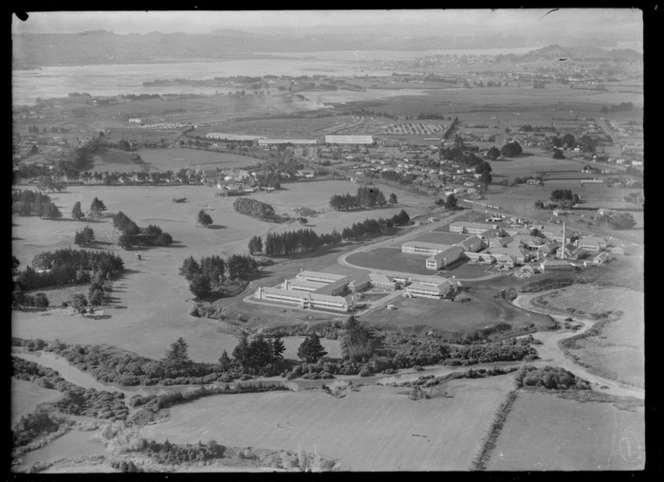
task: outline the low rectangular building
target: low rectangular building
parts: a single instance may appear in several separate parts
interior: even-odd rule
[[[611,260],[610,254],[606,252],[602,252],[595,256],[592,261],[594,265],[600,265],[605,263]]]
[[[468,222],[462,221],[456,221],[449,224],[449,231],[462,234],[481,234],[485,232],[490,229],[498,227],[494,225],[482,223]]]
[[[607,245],[604,239],[600,237],[588,236],[583,238],[579,239],[578,243],[578,247],[582,248],[588,251],[597,252],[601,251],[605,249]]]
[[[467,238],[461,242],[456,244],[456,246],[460,246],[466,251],[476,252],[483,248],[483,241],[478,235],[474,235]]]
[[[412,297],[422,297],[434,299],[439,299],[454,291],[455,285],[451,280],[447,279],[436,285],[427,285],[419,283],[413,283],[405,288],[405,296]]]
[[[540,264],[541,272],[552,271],[570,271],[574,269],[574,266],[568,262],[563,260],[546,260]]]
[[[386,275],[382,273],[374,272],[369,273],[369,280],[373,286],[380,289],[395,290],[397,285],[396,281],[390,278]]]
[[[316,308],[342,312],[348,312],[354,305],[352,297],[333,296],[294,290],[286,290],[278,288],[267,288],[258,288],[255,294],[255,299],[294,305],[303,308]]]
[[[346,276],[336,274],[321,272],[302,270],[296,275],[296,279],[303,279],[309,281],[329,284],[330,283],[343,279],[347,279]]]
[[[359,145],[369,145],[374,144],[374,138],[370,135],[325,135],[325,144]]]
[[[402,253],[413,254],[419,254],[431,256],[441,253],[446,250],[450,248],[450,246],[445,244],[422,242],[418,241],[409,241],[401,245]]]
[[[264,146],[284,144],[303,145],[316,145],[317,141],[314,139],[258,139],[258,146]]]
[[[464,251],[463,247],[459,246],[453,246],[444,251],[427,258],[426,263],[426,268],[428,269],[437,270],[447,266],[459,260]]]

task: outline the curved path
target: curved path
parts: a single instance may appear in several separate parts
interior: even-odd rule
[[[582,328],[575,331],[541,331],[531,334],[534,338],[541,341],[543,345],[534,345],[541,359],[530,363],[536,366],[552,365],[561,367],[591,382],[594,390],[617,396],[631,396],[641,399],[645,399],[645,390],[625,385],[619,382],[601,377],[589,371],[566,356],[560,347],[559,342],[564,339],[579,335],[594,326],[590,321],[570,316],[574,322],[583,324]],[[557,321],[561,323],[569,316],[554,314],[546,310],[535,308],[530,303],[531,298],[542,295],[542,291],[532,294],[522,294],[512,301],[514,305],[528,311],[552,316]]]

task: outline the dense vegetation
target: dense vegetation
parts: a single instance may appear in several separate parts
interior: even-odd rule
[[[369,237],[384,234],[390,234],[394,232],[394,227],[408,224],[410,220],[409,215],[402,209],[400,213],[395,215],[391,218],[385,219],[381,218],[375,219],[367,219],[359,223],[355,223],[350,227],[344,228],[341,234],[343,239],[350,239],[357,240],[363,237]]]
[[[236,212],[253,217],[260,220],[272,222],[281,222],[282,219],[277,215],[273,207],[269,204],[254,199],[243,197],[234,200],[233,207]]]
[[[515,157],[523,152],[521,145],[517,141],[513,141],[505,144],[501,149],[501,154],[505,157]]]
[[[382,207],[386,205],[387,201],[383,193],[378,188],[366,186],[362,186],[358,188],[355,197],[349,193],[342,195],[333,195],[330,200],[329,203],[332,208],[338,211],[344,211],[367,208]]]
[[[48,434],[56,432],[60,429],[60,424],[56,417],[43,410],[37,410],[21,417],[12,428],[12,440],[14,448],[24,447],[36,438]]]
[[[12,192],[12,214],[19,216],[38,216],[42,218],[58,218],[62,217],[61,212],[51,200],[49,196],[40,192],[36,192],[28,190],[16,190]]]
[[[85,226],[81,232],[76,231],[74,238],[74,244],[81,246],[89,246],[94,243],[95,239],[94,231],[88,226]]]
[[[550,390],[589,390],[591,387],[589,382],[578,377],[561,367],[554,367],[548,366],[541,368],[537,368],[531,365],[525,365],[520,368],[515,377],[516,382],[518,387],[525,387],[544,388]]]
[[[634,219],[632,214],[628,212],[617,212],[615,213],[607,214],[597,217],[596,222],[599,224],[607,224],[614,229],[629,229],[635,226],[636,222]]]
[[[114,278],[120,274],[124,268],[124,264],[121,258],[109,252],[78,250],[72,249],[63,249],[52,252],[44,252],[37,255],[33,258],[32,267],[28,266],[25,270],[18,272],[17,281],[25,291],[54,285],[86,283],[93,279],[101,283],[105,280]],[[45,270],[39,273],[36,269]]]
[[[323,246],[334,246],[339,244],[342,240],[342,235],[335,230],[329,234],[324,234],[320,235],[311,229],[301,229],[296,231],[291,231],[280,233],[268,233],[265,240],[264,247],[264,254],[267,256],[280,256],[303,253],[313,251]],[[261,246],[263,246],[262,239],[258,237]],[[256,248],[259,244],[255,244]]]
[[[164,232],[158,225],[150,225],[145,228],[141,228],[132,220],[121,211],[113,217],[113,227],[123,232],[118,241],[119,246],[125,249],[129,249],[135,246],[170,246],[173,242],[172,236],[168,233]]]
[[[206,297],[214,292],[222,292],[233,281],[239,281],[244,282],[250,279],[256,272],[258,268],[258,263],[253,257],[249,256],[233,254],[225,261],[220,257],[216,255],[201,258],[198,262],[191,256],[183,261],[180,272],[190,283],[190,289],[193,294],[198,297]]]
[[[12,355],[12,376],[22,380],[33,382],[44,388],[57,390],[65,394],[61,398],[50,404],[56,410],[65,414],[87,416],[108,419],[114,419],[123,420],[127,418],[128,408],[124,402],[124,393],[100,391],[91,388],[85,389],[63,379],[57,371]]]

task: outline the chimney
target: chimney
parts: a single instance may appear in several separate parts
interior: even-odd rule
[[[566,225],[564,221],[563,223],[562,243],[562,252],[561,259],[565,259],[566,236]]]

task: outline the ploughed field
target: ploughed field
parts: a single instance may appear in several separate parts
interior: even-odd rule
[[[171,416],[168,421],[141,428],[141,436],[162,441],[166,439],[173,443],[195,443],[199,440],[215,439],[222,444],[260,448],[318,450],[323,457],[337,459],[343,469],[360,471],[435,470],[466,470],[491,424],[494,414],[513,382],[510,375],[477,380],[457,380],[450,382],[446,388],[452,398],[435,398],[413,401],[401,392],[409,389],[375,386],[361,387],[344,398],[336,398],[319,390],[214,396],[171,408]]]
[[[642,470],[645,465],[645,422],[643,407],[629,410],[620,409],[611,402],[579,402],[575,400],[563,399],[553,394],[520,391],[503,427],[487,467],[489,471],[588,470]]]

